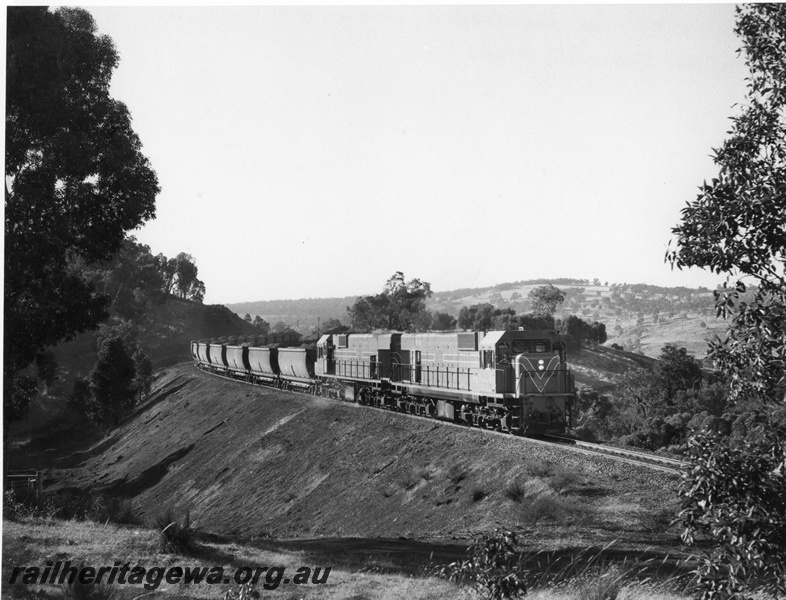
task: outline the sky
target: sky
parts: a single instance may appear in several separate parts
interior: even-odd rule
[[[715,288],[722,278],[701,270],[673,271],[663,259],[683,207],[697,196],[699,185],[716,174],[710,152],[721,144],[744,97],[746,70],[734,32],[734,6],[730,4],[266,6],[207,7],[165,6],[102,7],[86,5],[102,33],[112,37],[121,56],[110,93],[129,107],[135,129],[163,189],[157,200],[157,218],[133,234],[156,254],[192,253],[207,289],[205,303],[375,294],[395,271],[430,282],[435,292],[537,278],[599,279],[603,282]]]

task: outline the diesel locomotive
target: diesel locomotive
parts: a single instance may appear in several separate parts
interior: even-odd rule
[[[331,334],[322,335],[314,347],[296,347],[291,339],[280,339],[270,336],[248,342],[206,340],[191,342],[191,352],[197,367],[208,372],[244,381],[317,394],[380,408],[515,434],[566,433],[571,427],[571,412],[575,391],[573,376],[568,367],[565,338],[554,332],[541,330],[507,330],[490,332]]]

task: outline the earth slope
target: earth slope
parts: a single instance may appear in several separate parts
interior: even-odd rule
[[[153,307],[142,325],[137,323],[139,343],[150,357],[156,368],[190,359],[190,341],[198,339],[242,335],[252,335],[258,330],[222,305],[205,305],[169,296],[166,301]],[[70,423],[66,409],[66,402],[72,391],[74,379],[78,376],[86,377],[95,365],[100,335],[100,331],[91,331],[78,336],[72,341],[60,344],[52,348],[58,366],[57,381],[32,400],[26,419],[12,423],[13,436],[23,436],[30,432],[41,432]],[[34,367],[29,370],[34,375]]]
[[[134,498],[135,512],[147,521],[168,504],[191,513],[192,522],[202,531],[231,536],[290,538],[338,537],[409,538],[424,540],[465,539],[477,531],[500,526],[529,528],[529,538],[544,547],[600,544],[621,538],[639,548],[676,541],[652,538],[640,518],[674,502],[675,478],[604,459],[590,459],[558,447],[538,445],[530,441],[367,408],[337,401],[252,386],[208,376],[186,363],[159,373],[151,400],[94,447],[56,460],[47,476],[52,488],[74,487]]]

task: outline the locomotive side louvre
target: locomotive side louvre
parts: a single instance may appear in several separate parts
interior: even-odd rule
[[[462,348],[460,334],[452,333],[421,333],[417,334],[403,334],[401,338],[401,382],[406,381],[415,386],[469,392],[477,390],[477,376],[479,361],[477,350]]]

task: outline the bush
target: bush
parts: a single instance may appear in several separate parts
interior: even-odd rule
[[[19,499],[11,489],[4,493],[3,502],[4,518],[11,520],[22,518],[54,518],[62,520],[92,521],[101,523],[135,524],[139,522],[133,514],[131,501],[126,498],[117,498],[76,491],[71,491],[44,494],[41,498],[32,497],[24,499]]]
[[[571,487],[581,483],[582,479],[581,475],[577,472],[563,467],[556,467],[548,479],[548,483],[551,488],[558,493],[563,493]]]
[[[85,583],[80,582],[78,578],[75,578],[73,583],[62,586],[64,597],[69,600],[112,600],[119,596],[118,589],[111,585],[104,583],[96,584],[95,582]],[[84,565],[80,565],[79,569],[80,573]]]
[[[665,532],[676,522],[678,517],[677,512],[673,507],[664,507],[654,511],[642,513],[639,517],[639,521],[645,530],[652,533],[661,533]]]
[[[749,440],[738,443],[713,433],[699,433],[690,439],[686,459],[689,466],[679,487],[683,502],[681,516],[684,527],[683,542],[692,543],[697,532],[709,535],[716,542],[712,555],[705,559],[697,569],[699,588],[704,599],[741,597],[744,590],[757,587],[774,597],[786,590],[786,477],[784,473],[786,426],[773,417],[767,427]]]
[[[507,486],[504,491],[505,496],[515,503],[520,503],[525,496],[525,491],[523,487],[519,481],[514,481]]]
[[[545,478],[552,474],[554,467],[553,463],[546,461],[533,461],[531,459],[527,461],[526,468],[527,472],[534,477]]]
[[[473,502],[477,502],[483,499],[487,496],[487,492],[483,489],[479,487],[473,489],[471,496]]]
[[[624,585],[623,576],[613,569],[603,574],[592,577],[587,577],[580,581],[576,582],[576,597],[582,600],[616,600],[620,594]]]
[[[532,525],[544,520],[569,524],[588,518],[590,514],[585,506],[574,499],[565,498],[555,494],[541,494],[530,498],[520,504],[519,517],[522,523]]]
[[[451,482],[456,485],[465,479],[468,475],[468,469],[465,464],[457,463],[452,465],[449,471],[448,475]]]
[[[527,593],[521,565],[521,555],[516,534],[510,530],[496,529],[492,533],[480,535],[467,550],[469,559],[438,568],[435,574],[457,582],[469,584],[484,598],[491,600],[517,599],[522,597]]]
[[[186,511],[181,519],[178,518],[173,508],[169,507],[163,512],[158,514],[155,519],[155,525],[159,532],[159,551],[165,553],[187,555],[193,551],[195,546],[195,539],[194,532],[191,528],[189,511]]]

